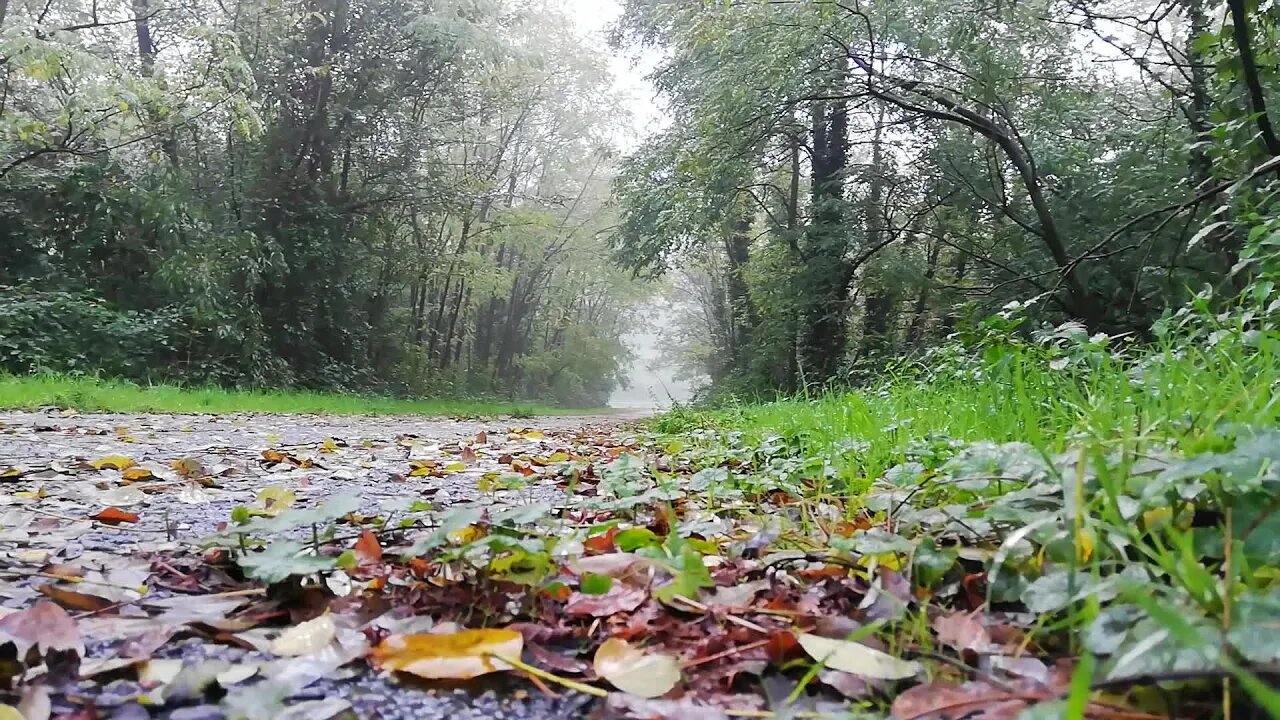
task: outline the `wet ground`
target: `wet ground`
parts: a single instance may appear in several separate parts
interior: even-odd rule
[[[62,564],[84,567],[109,599],[129,604],[141,597],[133,590],[147,578],[146,553],[194,546],[228,520],[233,507],[254,503],[263,487],[291,492],[302,507],[339,494],[359,494],[363,513],[375,514],[409,498],[425,498],[438,508],[487,498],[500,500],[503,492],[480,492],[476,481],[514,451],[552,452],[561,442],[557,436],[610,432],[647,414],[636,410],[608,416],[478,420],[447,420],[406,417],[124,415],[53,412],[0,414],[0,572],[0,615],[29,606],[39,598],[40,576],[22,569]],[[592,716],[591,698],[570,693],[558,697],[500,686],[478,691],[399,683],[355,662],[338,673],[313,678],[290,702],[291,716],[313,720],[342,716],[375,719],[566,719]],[[138,683],[125,680],[103,682],[106,676],[67,686],[75,698],[54,694],[54,714],[94,705],[99,718],[205,720],[225,717],[225,711],[206,697],[152,708],[138,703]],[[183,659],[185,667],[221,662],[234,666],[270,660],[263,653],[193,639],[161,645],[154,656]],[[521,497],[554,502],[565,494],[552,479],[533,476]],[[106,635],[87,643],[89,664],[109,662],[123,641]],[[138,516],[137,521],[112,527],[86,519],[108,507]],[[473,442],[490,438],[462,470],[455,463],[459,441]],[[165,598],[165,589],[152,587],[147,598]],[[414,466],[437,468],[420,476],[408,471]],[[201,482],[192,481],[188,468],[198,466]]]

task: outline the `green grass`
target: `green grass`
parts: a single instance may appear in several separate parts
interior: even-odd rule
[[[1099,352],[1055,370],[1042,348],[1015,345],[991,350],[985,360],[968,363],[953,373],[938,373],[924,379],[904,374],[891,378],[875,389],[758,404],[741,404],[708,411],[677,411],[658,420],[658,430],[669,431],[699,425],[744,433],[748,443],[776,435],[785,438],[799,455],[822,455],[850,441],[865,442],[865,449],[850,454],[841,474],[857,489],[902,460],[906,450],[936,437],[962,441],[1025,442],[1050,455],[1081,444],[1109,446],[1165,440],[1194,445],[1197,438],[1224,423],[1270,426],[1280,421],[1280,353],[1275,352],[1276,338],[1262,351],[1227,342],[1214,346],[1169,347],[1120,356]]]
[[[499,401],[428,399],[396,399],[384,397],[296,391],[258,391],[164,385],[143,386],[121,381],[48,375],[18,376],[0,375],[0,408],[29,410],[49,406],[68,407],[83,411],[126,412],[209,413],[213,414],[243,412],[289,414],[376,415],[474,416],[508,415],[521,417],[574,414],[587,412]]]
[[[1256,649],[1253,639],[1280,620],[1274,600],[1280,569],[1280,487],[1274,475],[1280,414],[1280,332],[1218,318],[1207,320],[1163,346],[1114,350],[1094,341],[1036,343],[1005,335],[975,348],[943,347],[927,367],[890,375],[875,389],[703,410],[679,409],[654,421],[660,443],[692,469],[727,466],[726,490],[771,488],[780,476],[792,480],[796,505],[842,509],[847,519],[864,519],[877,532],[900,537],[912,551],[894,550],[893,562],[919,587],[933,592],[981,570],[988,585],[978,610],[1018,604],[1039,618],[1027,630],[1039,645],[1085,660],[1070,692],[1078,706],[1093,680],[1106,678],[1125,688],[1167,671],[1190,656],[1213,658],[1203,678],[1229,672],[1235,685],[1191,684],[1176,690],[1192,717],[1223,717],[1223,686],[1236,704],[1280,719],[1280,698],[1254,672],[1271,673],[1280,654]],[[841,541],[800,513],[792,528],[806,543],[823,543],[860,560],[886,558],[884,539],[858,531]],[[934,642],[918,610],[886,627],[881,638],[892,647],[925,647]],[[940,612],[975,610],[962,595],[937,596]],[[1025,443],[1026,449],[1003,446],[999,460],[976,442]],[[957,545],[987,551],[979,556],[961,561]],[[1090,653],[1100,655],[1096,678]]]

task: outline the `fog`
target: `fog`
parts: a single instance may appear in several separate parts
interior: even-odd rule
[[[643,314],[649,319],[646,325],[624,336],[624,340],[634,355],[626,386],[615,391],[608,402],[611,408],[637,410],[664,409],[674,402],[685,402],[690,398],[695,383],[675,378],[676,370],[664,356],[659,337],[659,330],[664,324],[665,311],[658,302],[645,305]]]

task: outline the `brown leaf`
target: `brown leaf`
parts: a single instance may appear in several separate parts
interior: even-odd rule
[[[93,519],[108,525],[117,525],[121,523],[136,523],[141,519],[137,514],[120,509],[116,507],[109,507],[90,517]]]
[[[373,531],[365,530],[352,548],[361,566],[376,565],[382,563],[383,551],[377,536]]]
[[[559,673],[584,674],[590,667],[588,663],[577,658],[567,656],[549,649],[539,644],[530,642],[526,639],[525,651],[532,658],[536,666],[550,669]]]
[[[24,659],[33,648],[42,659],[55,652],[71,652],[82,658],[86,652],[76,621],[64,609],[50,601],[39,601],[31,608],[0,617],[0,648],[8,644],[14,644],[18,660]]]
[[[617,525],[609,527],[606,532],[589,537],[583,541],[584,548],[592,554],[598,555],[611,552],[616,549],[614,540],[619,531]]]
[[[649,597],[646,589],[615,581],[608,591],[602,595],[592,595],[575,592],[570,596],[564,610],[567,615],[576,616],[605,617],[621,612],[631,612],[640,606]]]
[[[962,685],[934,682],[916,686],[900,694],[892,703],[890,717],[894,720],[951,720],[962,717],[968,720],[1015,720],[1028,704],[1021,697],[984,682],[970,682]]]
[[[112,601],[99,597],[71,590],[52,583],[46,583],[38,587],[40,592],[53,600],[61,606],[65,608],[78,611],[97,612],[113,605]]]
[[[933,620],[932,626],[937,635],[938,642],[959,651],[971,651],[981,653],[991,648],[993,644],[990,634],[983,623],[979,620],[975,613],[955,612],[948,615],[939,616]]]

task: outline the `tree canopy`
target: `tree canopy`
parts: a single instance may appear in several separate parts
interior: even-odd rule
[[[1260,257],[1272,252],[1275,214],[1270,191],[1280,152],[1267,110],[1275,83],[1276,16],[1240,0],[1221,5],[1200,0],[975,2],[968,0],[690,3],[630,0],[616,38],[620,46],[649,48],[662,58],[653,78],[671,108],[671,125],[627,159],[618,187],[623,222],[614,244],[624,263],[653,273],[677,267],[702,307],[689,322],[701,331],[683,333],[688,360],[720,380],[732,378],[756,389],[856,381],[894,357],[908,355],[1011,302],[1037,299],[1043,320],[1078,320],[1091,329],[1148,338],[1161,315],[1207,285],[1225,303],[1263,275]]]
[[[621,117],[600,50],[574,32],[573,25],[555,5],[477,0],[94,1],[82,0],[7,0],[0,4],[0,256],[0,366],[15,372],[97,370],[116,375],[226,384],[533,396],[599,406],[616,383],[627,353],[620,340],[636,285],[609,263],[603,235],[613,223],[607,204]]]

